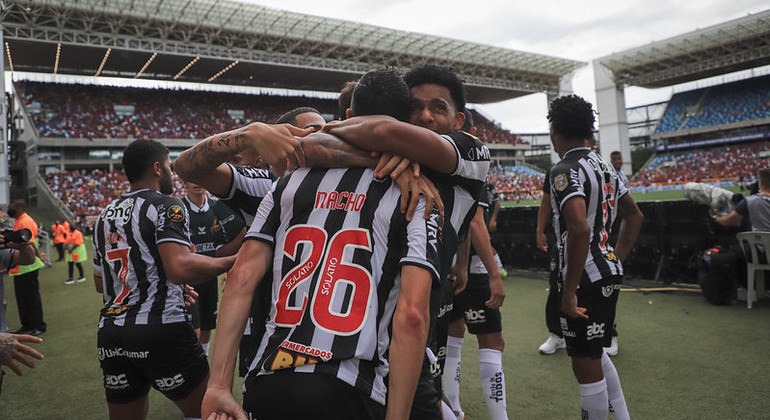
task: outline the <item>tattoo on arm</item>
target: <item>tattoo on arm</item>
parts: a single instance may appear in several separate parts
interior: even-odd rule
[[[374,168],[378,160],[372,157],[369,152],[358,148],[332,135],[323,133],[314,133],[302,139],[301,142],[306,162],[306,166],[311,167],[334,168],[363,167]]]
[[[246,127],[212,136],[200,142],[193,147],[183,152],[173,163],[173,168],[182,179],[194,181],[208,174],[222,164],[226,162],[234,155],[242,151],[244,134]]]

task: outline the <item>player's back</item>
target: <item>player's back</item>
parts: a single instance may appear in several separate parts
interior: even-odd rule
[[[166,324],[185,320],[184,312],[183,287],[168,281],[157,246],[164,242],[174,242],[190,246],[187,214],[181,201],[153,190],[145,189],[125,194],[108,205],[99,216],[94,227],[94,265],[96,271],[101,271],[103,279],[103,292],[105,305],[101,313],[100,327],[106,318],[110,318],[115,325],[137,325]]]
[[[370,169],[353,168],[349,169],[301,169],[281,179],[263,201],[247,238],[274,243],[273,278],[273,303],[266,333],[252,367],[262,373],[282,369],[294,369],[299,372],[321,372],[331,374],[363,390],[384,404],[384,378],[388,370],[386,353],[390,340],[389,329],[400,287],[400,267],[404,264],[417,265],[430,270],[437,279],[438,239],[442,222],[436,213],[427,221],[418,216],[408,223],[399,209],[400,191],[390,179],[374,180]],[[424,209],[423,200],[414,215],[421,215]]]

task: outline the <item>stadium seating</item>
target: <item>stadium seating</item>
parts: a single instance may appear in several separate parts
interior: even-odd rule
[[[766,141],[755,142],[716,147],[708,149],[688,150],[679,152],[663,153],[658,155],[644,168],[635,175],[630,182],[631,187],[676,183],[699,182],[708,179],[738,178],[751,179],[759,169],[768,166],[768,162],[763,158],[758,157],[758,152],[770,149],[770,142]]]
[[[516,135],[500,127],[475,110],[471,109],[470,110],[472,114],[477,132],[476,134],[478,138],[487,143],[505,143],[514,145],[517,144],[527,144],[529,143]]]
[[[661,120],[656,129],[656,134],[748,121],[766,118],[770,118],[770,76],[765,76],[674,94],[671,99]]]
[[[129,190],[129,183],[122,171],[105,171],[97,169],[93,170],[82,170],[55,172],[47,174],[45,178],[48,185],[57,197],[77,216],[94,216],[99,214],[104,207],[121,194]],[[181,197],[186,194],[183,182],[174,173],[174,196]]]
[[[503,200],[507,201],[512,200],[518,201],[522,200],[539,199],[542,195],[542,186],[545,178],[545,174],[526,166],[511,166],[505,167],[491,166],[488,177],[490,181],[495,187]]]
[[[28,82],[18,82],[17,90],[41,137],[90,138],[174,138],[199,139],[255,121],[272,122],[285,112],[300,106],[313,106],[322,113],[335,114],[337,107],[337,100],[332,100],[298,96],[294,97],[180,90],[136,88]]]

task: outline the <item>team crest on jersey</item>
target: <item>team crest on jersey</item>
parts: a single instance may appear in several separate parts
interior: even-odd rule
[[[115,206],[110,205],[104,209],[101,216],[103,220],[121,220],[124,224],[130,220],[134,204],[134,198],[129,198],[122,201]]]
[[[222,225],[219,221],[215,216],[213,224],[212,229],[213,232],[217,232],[221,230],[222,229]]]
[[[567,187],[568,183],[567,178],[565,174],[560,174],[555,177],[554,178],[554,188],[558,191],[564,191]]]
[[[174,222],[180,222],[184,220],[184,212],[181,206],[179,205],[172,205],[167,211],[167,218]]]

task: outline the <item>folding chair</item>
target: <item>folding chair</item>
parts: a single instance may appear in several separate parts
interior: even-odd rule
[[[770,270],[770,232],[760,232],[759,231],[738,233],[736,236],[746,258],[747,264],[748,279],[747,286],[747,307],[751,309],[753,304],[757,299],[757,290],[760,290],[760,295],[764,295],[765,291],[765,280],[764,271]],[[758,287],[755,290],[755,282]]]

